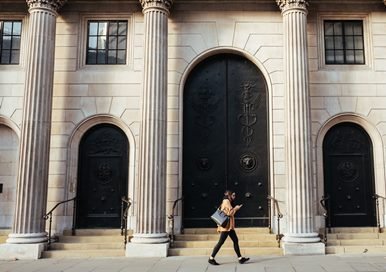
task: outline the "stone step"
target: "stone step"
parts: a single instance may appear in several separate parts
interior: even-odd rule
[[[178,241],[216,241],[219,239],[219,235],[220,234],[217,233],[213,234],[178,234],[175,236],[175,240]],[[239,240],[275,240],[277,235],[273,234],[241,234],[237,233]]]
[[[59,242],[64,243],[100,243],[123,242],[125,237],[116,235],[117,236],[59,236]]]
[[[124,257],[125,255],[125,250],[123,249],[99,249],[101,250],[95,249],[97,250],[60,250],[44,251],[42,255],[43,258],[79,258],[100,257]]]
[[[213,247],[209,248],[173,248],[169,249],[168,254],[170,256],[208,256],[212,253]],[[270,255],[279,256],[283,255],[281,248],[275,247],[269,247],[265,248],[241,248],[241,254],[245,256],[259,256]],[[230,247],[223,247],[219,250],[218,256],[235,256],[234,248]]]
[[[378,233],[378,228],[376,227],[336,227],[330,229],[330,233],[370,233]],[[324,228],[320,228],[320,233],[324,233]],[[329,231],[328,229],[327,232]]]
[[[119,243],[72,243],[63,243],[57,242],[59,243],[52,243],[49,250],[85,250],[110,249],[124,249],[124,244],[123,242]]]
[[[173,248],[208,248],[213,247],[216,245],[217,241],[175,241],[173,245]],[[278,244],[276,240],[269,240],[253,241],[249,240],[249,241],[240,240],[239,243],[240,247],[274,247]],[[233,246],[233,242],[232,242],[229,237],[228,239],[224,244],[225,247],[231,247]]]
[[[327,246],[354,246],[359,245],[363,246],[367,245],[372,246],[379,245],[377,246],[386,245],[386,241],[382,239],[350,239],[338,240],[330,239],[332,240],[327,240]]]
[[[119,229],[76,229],[75,231],[75,235],[78,236],[120,236],[121,234],[121,230]],[[63,236],[72,236],[72,230],[64,230],[63,232]],[[132,230],[128,230],[128,235],[130,235],[131,236],[133,232]]]
[[[0,229],[0,244],[5,243],[8,238],[8,234],[11,233],[11,229]]]
[[[330,233],[332,234],[327,234],[327,238],[328,240],[333,239],[335,240],[340,239],[351,239],[349,240],[356,239],[374,239],[383,238],[385,234],[381,233],[336,233],[334,234]]]
[[[373,254],[382,253],[382,254],[386,253],[386,247],[384,246],[365,246],[361,245],[363,246],[330,246],[326,247],[326,254],[357,254],[364,253]]]
[[[268,234],[270,233],[269,228],[237,228],[236,231],[238,235],[241,234]],[[215,228],[188,228],[184,229],[184,234],[217,234],[217,229]]]

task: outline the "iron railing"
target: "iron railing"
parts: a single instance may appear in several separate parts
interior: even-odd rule
[[[280,211],[280,207],[279,209],[278,201],[270,195],[267,197],[268,201],[269,220],[269,229],[271,234],[272,232],[272,225],[271,210],[272,203],[273,201],[273,207],[274,212],[273,215],[277,214],[276,215],[277,219],[277,230],[276,239],[278,243],[278,247],[280,247],[280,242],[283,236],[280,232],[280,219],[283,218],[283,214]]]
[[[132,203],[131,202],[130,198],[123,196],[121,199],[121,236],[124,236],[124,248],[126,247],[127,241],[128,231],[127,227],[128,215],[128,211]]]
[[[173,204],[171,214],[167,216],[169,220],[171,225],[171,233],[169,234],[170,244],[171,248],[173,246],[175,239],[174,227],[175,221],[175,209],[177,205],[177,204],[180,200],[182,204],[184,198],[183,197],[179,197],[181,198],[176,199]],[[181,224],[181,230],[182,228],[182,222]]]
[[[73,206],[73,216],[72,231],[72,235],[75,235],[75,221],[76,201],[76,197],[57,203],[46,215],[43,216],[44,221],[45,220],[49,220],[48,240],[47,247],[48,248],[49,248],[52,242],[56,242],[60,239],[56,236],[53,237],[51,236],[52,232],[52,216],[53,212],[56,208],[62,204],[72,201],[74,201]]]
[[[375,199],[376,209],[376,215],[377,225],[378,233],[381,233],[380,219],[379,202],[379,198],[383,199],[384,201],[386,198],[383,196],[381,196],[377,194],[374,194],[373,199],[374,201]]]
[[[326,196],[322,196],[322,199],[320,200],[320,204],[324,211],[323,214],[324,219],[325,217],[325,224],[323,237],[323,241],[326,245],[327,243],[327,230],[328,228],[328,233],[331,233],[331,224],[328,209],[329,206],[328,203],[326,208],[326,204],[329,200],[329,196],[328,195]]]

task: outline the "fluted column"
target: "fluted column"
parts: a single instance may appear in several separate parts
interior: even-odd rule
[[[28,40],[26,48],[28,48],[25,81],[23,116],[21,129],[20,152],[17,185],[16,208],[12,232],[7,240],[8,244],[26,244],[43,243],[47,241],[47,234],[45,230],[45,221],[43,217],[46,211],[50,145],[50,139],[53,85],[55,41],[55,35],[57,10],[64,4],[64,0],[56,1],[40,0],[27,0],[30,15],[28,33]]]
[[[287,195],[287,233],[284,234],[284,250],[286,254],[291,254],[304,253],[297,251],[302,248],[292,244],[316,243],[320,241],[318,234],[314,229],[314,216],[312,207],[313,203],[312,195],[312,172],[311,143],[309,93],[307,40],[307,12],[308,0],[276,0],[282,12],[283,20],[284,42],[285,84],[286,106],[286,135]],[[316,254],[311,249],[311,253]]]
[[[137,220],[135,232],[126,252],[128,256],[140,255],[157,256],[166,256],[169,240],[166,231],[166,140],[167,96],[167,81],[168,19],[169,11],[173,0],[139,0],[143,8],[145,27],[144,64],[143,77],[142,120],[139,148],[139,160],[138,183],[139,194],[137,200]]]

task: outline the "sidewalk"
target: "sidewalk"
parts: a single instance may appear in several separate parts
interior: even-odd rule
[[[252,259],[248,263],[241,265],[236,262],[236,258],[226,257],[219,257],[215,259],[222,265],[218,266],[212,266],[207,263],[207,257],[179,257],[157,258],[109,258],[67,259],[42,259],[35,261],[0,261],[0,272],[36,272],[108,272],[205,272],[215,271],[228,272],[358,272],[386,271],[386,257],[382,255],[370,255],[363,254],[359,255],[343,255],[309,256],[259,257],[249,256]]]

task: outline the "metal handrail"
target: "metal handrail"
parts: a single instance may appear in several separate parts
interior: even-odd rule
[[[172,209],[171,215],[168,215],[168,219],[170,220],[171,224],[171,233],[169,234],[170,244],[171,248],[173,246],[175,239],[174,228],[175,218],[174,220],[175,214],[175,209],[179,201],[183,202],[184,197],[183,196],[175,200],[173,204]]]
[[[280,248],[280,242],[283,236],[280,232],[280,219],[283,218],[283,214],[280,212],[280,208],[276,199],[269,195],[268,195],[267,199],[269,200],[269,212],[271,209],[270,210],[271,205],[270,204],[272,200],[274,203],[274,211],[276,211],[277,217],[277,232],[276,239],[278,243],[278,247]],[[271,216],[269,216],[269,224],[270,232],[272,232],[271,227]]]
[[[328,195],[326,196],[322,196],[322,199],[320,200],[320,204],[322,207],[324,211],[323,216],[325,219],[324,237],[323,238],[324,243],[327,244],[327,220],[328,222],[328,229],[330,234],[331,232],[331,226],[330,221],[329,214],[327,210],[326,203],[326,201],[329,201],[329,197]]]
[[[127,233],[128,235],[127,225],[128,211],[132,203],[131,204],[131,199],[125,196],[122,196],[121,201],[121,236],[124,236],[124,248],[126,247],[127,241]]]
[[[73,236],[75,232],[75,217],[76,203],[75,201],[76,197],[73,197],[73,198],[57,203],[50,211],[43,216],[44,221],[45,220],[49,219],[49,226],[48,239],[47,248],[49,248],[51,244],[52,241],[56,242],[59,240],[58,237],[51,237],[52,221],[52,216],[53,212],[56,208],[62,204],[72,201],[74,201],[73,207],[74,211],[73,215],[72,234]]]
[[[376,217],[377,223],[378,233],[381,233],[380,219],[379,208],[379,198],[386,199],[386,198],[377,194],[374,194],[372,198],[375,200],[376,204]]]

